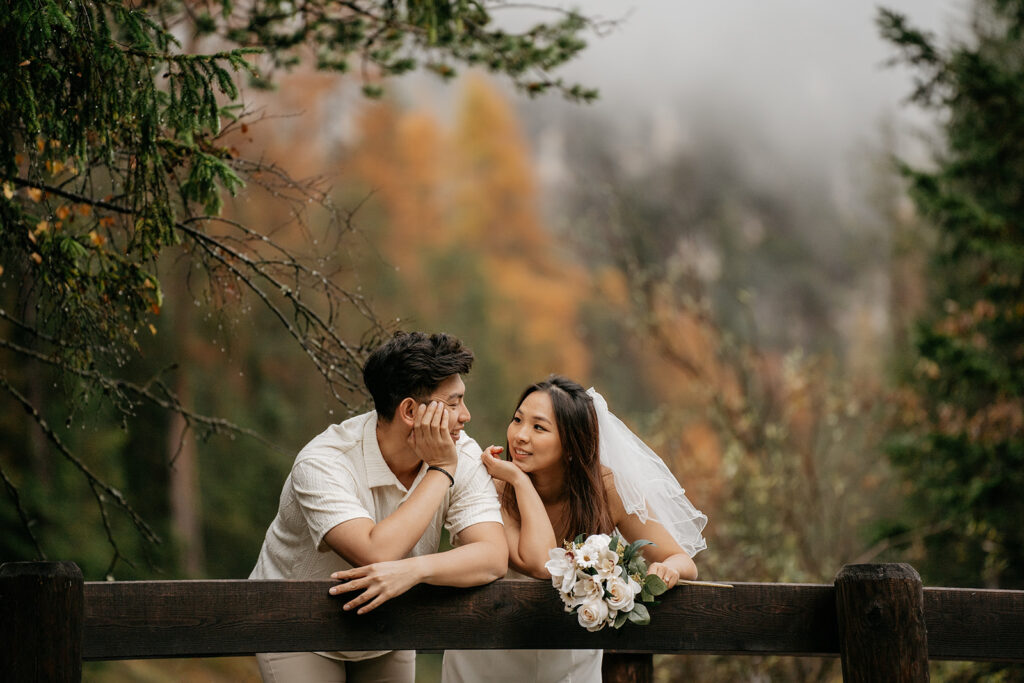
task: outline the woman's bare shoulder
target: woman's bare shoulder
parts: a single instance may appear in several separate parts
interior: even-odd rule
[[[625,513],[624,506],[615,485],[613,470],[601,464],[601,470],[602,480],[612,516],[616,523]]]

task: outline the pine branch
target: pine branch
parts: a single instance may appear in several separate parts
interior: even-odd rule
[[[276,264],[252,257],[193,227],[191,223],[209,219],[211,217],[194,217],[178,223],[175,227],[203,249],[205,254],[233,274],[253,292],[301,346],[321,375],[328,381],[333,397],[349,410],[354,408],[337,390],[338,383],[350,392],[362,393],[363,389],[360,379],[349,374],[344,368],[348,366],[361,367],[362,358],[333,328],[329,321],[324,319],[305,302],[292,285],[273,275],[265,266],[284,265],[301,275],[315,279],[333,301],[339,293],[369,319],[373,317],[363,298],[343,290],[292,257]],[[127,216],[139,216],[138,212],[131,208],[81,195],[40,182],[3,177],[19,186],[35,188],[77,203],[90,205],[109,212]],[[274,291],[281,293],[291,304],[293,311],[291,319],[258,284],[258,280],[265,280]],[[259,242],[272,243],[271,239],[245,228],[246,234],[253,235]],[[241,229],[241,224],[216,216],[217,221]],[[312,335],[299,329],[299,324],[309,324],[317,333]],[[289,254],[282,246],[273,245],[280,253]],[[245,264],[245,270],[238,268],[233,261]]]

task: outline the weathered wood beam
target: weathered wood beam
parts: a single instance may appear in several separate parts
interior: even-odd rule
[[[342,612],[340,600],[327,594],[331,581],[219,581],[86,583],[84,658],[91,659],[232,655],[264,651],[289,651],[375,649],[601,648],[619,651],[812,655],[835,655],[838,651],[833,588],[821,585],[735,584],[733,588],[683,585],[662,596],[652,612],[654,627],[632,625],[590,633],[578,626],[575,616],[564,612],[555,590],[546,582],[502,580],[483,587],[465,589],[419,586],[365,616]]]

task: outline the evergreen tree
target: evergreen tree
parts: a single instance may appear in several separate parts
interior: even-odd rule
[[[458,65],[479,65],[505,75],[529,95],[555,90],[572,99],[591,100],[596,93],[549,75],[586,46],[580,36],[589,23],[576,13],[551,10],[557,19],[515,32],[497,27],[493,11],[505,4],[483,0],[430,2],[375,0],[257,0],[253,2],[170,0],[10,0],[0,18],[0,124],[0,394],[4,413],[24,409],[38,426],[14,430],[27,441],[35,428],[85,477],[96,498],[115,553],[110,569],[121,558],[108,522],[106,505],[121,506],[146,538],[157,537],[116,487],[84,464],[61,423],[90,395],[105,397],[125,419],[133,418],[141,401],[180,412],[191,426],[209,433],[238,428],[224,420],[191,412],[161,375],[140,380],[128,376],[124,367],[146,347],[164,303],[163,277],[169,261],[186,262],[193,286],[205,287],[211,303],[234,300],[241,291],[265,306],[320,372],[336,400],[349,407],[364,400],[359,371],[365,351],[385,330],[361,296],[340,286],[330,275],[339,263],[302,258],[298,247],[221,214],[225,193],[235,194],[247,183],[259,183],[303,206],[314,200],[328,207],[327,196],[287,178],[279,169],[242,159],[226,135],[245,126],[238,86],[245,77],[266,86],[276,71],[314,54],[317,67],[340,72],[358,64],[367,96],[379,96],[383,80],[421,66],[449,79]],[[0,517],[22,523],[22,539],[4,549],[17,556],[45,554],[31,527],[38,510],[18,492],[20,475],[31,470],[20,447],[0,452],[0,474],[15,512]],[[61,380],[71,392],[66,402],[39,387]],[[217,45],[217,50],[202,55],[182,46],[186,35],[192,44]]]
[[[927,582],[1024,588],[1024,398],[1024,79],[1024,0],[979,0],[974,7],[969,39],[941,46],[932,35],[912,27],[903,15],[881,10],[878,21],[884,37],[900,48],[902,60],[913,67],[917,75],[913,101],[937,114],[944,142],[930,169],[903,168],[918,208],[938,229],[931,266],[931,305],[916,326],[914,370],[907,380],[915,398],[907,412],[909,428],[895,441],[891,457],[906,472],[920,526],[936,532],[926,537],[922,569]]]

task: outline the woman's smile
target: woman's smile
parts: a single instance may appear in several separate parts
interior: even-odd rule
[[[514,456],[518,459],[524,459],[528,457],[532,454],[519,448],[513,448],[512,451]]]

